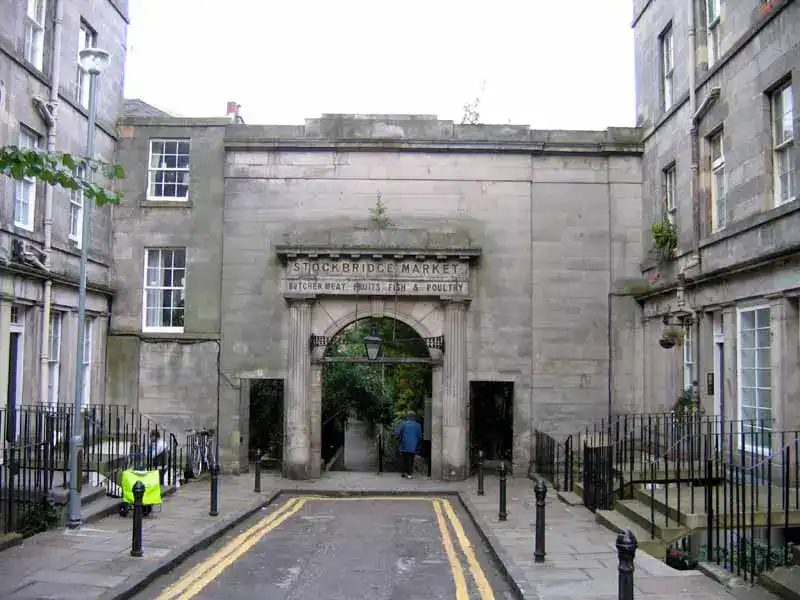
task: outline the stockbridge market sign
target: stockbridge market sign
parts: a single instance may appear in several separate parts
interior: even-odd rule
[[[465,296],[469,293],[469,266],[466,262],[426,260],[370,260],[326,259],[314,260],[298,259],[288,263],[284,283],[284,294],[361,295]]]

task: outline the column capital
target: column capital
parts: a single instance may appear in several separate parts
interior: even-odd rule
[[[440,297],[440,301],[442,305],[446,308],[450,307],[454,309],[461,309],[466,310],[471,302],[471,299],[460,298],[444,297]]]
[[[296,305],[302,305],[306,304],[310,305],[314,303],[316,299],[316,295],[294,295],[292,296],[284,296],[284,299],[289,306]]]

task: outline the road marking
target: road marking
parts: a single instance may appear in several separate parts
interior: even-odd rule
[[[436,517],[442,539],[442,543],[452,572],[455,586],[456,596],[456,600],[469,600],[468,590],[462,567],[456,554],[450,534],[445,521],[439,501],[434,501],[433,505],[436,515]]]
[[[220,575],[223,571],[251,549],[264,537],[303,508],[307,500],[300,498],[292,508],[284,512],[261,530],[242,542],[238,548],[220,560],[214,555],[205,563],[217,563],[210,567],[199,579],[195,580],[185,592],[174,600],[189,600],[198,594],[210,583]]]
[[[446,500],[437,496],[411,496],[407,495],[399,496],[380,495],[372,496],[355,496],[337,497],[321,495],[303,495],[298,497],[310,500],[339,501],[352,501],[375,500],[393,501],[404,500],[413,500],[430,502],[436,500]]]
[[[480,594],[482,600],[494,600],[494,594],[482,568],[476,556],[473,548],[464,530],[464,529],[449,500],[440,500],[439,502],[443,505],[445,512],[451,523],[455,532],[463,553],[466,557],[471,574]]]
[[[257,534],[259,540],[265,533],[258,535],[263,530],[301,501],[297,498],[291,498],[282,506],[265,517],[232,540],[208,559],[197,565],[176,582],[168,587],[156,600],[173,600],[177,595],[182,593],[192,583],[204,575],[212,564],[229,556],[242,544]]]

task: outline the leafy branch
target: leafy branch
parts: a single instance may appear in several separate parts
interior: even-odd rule
[[[106,180],[112,183],[123,179],[125,175],[123,167],[118,164],[112,164],[63,152],[54,152],[50,153],[35,149],[20,148],[16,146],[0,147],[0,173],[17,180],[33,178],[69,191],[82,190],[85,197],[89,198],[98,206],[120,203],[122,195],[118,192],[112,191],[86,178],[85,173],[101,173]]]
[[[677,231],[675,225],[665,218],[664,220],[654,223],[651,228],[651,232],[653,240],[653,252],[657,260],[662,264],[673,259],[678,245]]]
[[[388,210],[386,206],[382,201],[381,194],[378,193],[376,204],[373,208],[370,208],[370,221],[375,228],[382,230],[387,228],[391,223],[391,222],[388,216]]]

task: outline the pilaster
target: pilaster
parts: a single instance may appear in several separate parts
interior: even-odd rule
[[[732,305],[725,305],[722,310],[722,324],[724,343],[723,387],[724,409],[724,415],[727,420],[739,420],[737,378],[737,316],[736,307]]]
[[[799,325],[797,300],[781,297],[770,298],[772,328],[772,391],[771,396],[773,415],[776,420],[775,430],[795,430],[800,422],[800,360],[800,346],[798,342],[798,331]]]
[[[285,420],[285,440],[283,462],[283,475],[289,479],[302,480],[310,478],[312,471],[311,440],[311,359],[309,345],[311,330],[311,309],[314,298],[293,298],[287,300],[289,307],[288,362]]]
[[[444,305],[444,330],[445,350],[443,358],[442,431],[442,480],[460,480],[467,477],[467,396],[468,392],[467,369],[466,316],[467,302],[460,300],[445,300]]]

